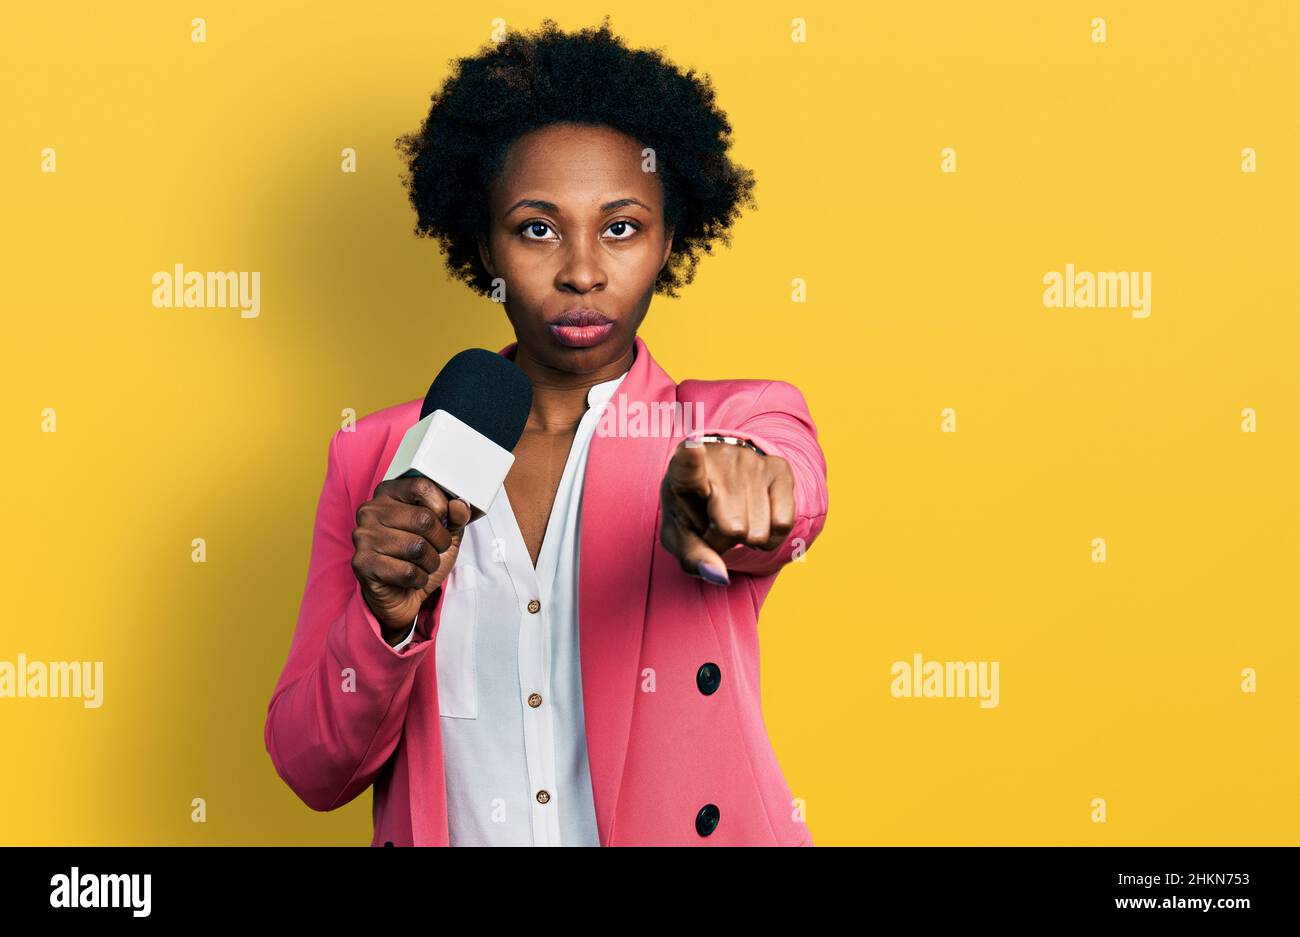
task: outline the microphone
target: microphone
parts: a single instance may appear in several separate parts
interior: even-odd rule
[[[533,391],[531,381],[511,359],[482,348],[470,348],[455,354],[435,377],[421,407],[421,419],[407,430],[383,481],[415,474],[430,478],[450,499],[461,498],[471,507],[471,522],[487,513],[514,462],[513,450],[522,434],[531,406]]]

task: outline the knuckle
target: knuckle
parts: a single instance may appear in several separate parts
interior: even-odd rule
[[[737,538],[744,537],[747,533],[747,525],[743,520],[735,516],[728,516],[719,519],[715,526],[718,532],[724,536],[731,538]]]

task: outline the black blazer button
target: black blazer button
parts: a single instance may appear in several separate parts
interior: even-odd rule
[[[703,806],[698,813],[695,822],[696,831],[701,836],[709,836],[716,828],[720,819],[720,812],[717,806],[711,803]]]
[[[720,669],[716,663],[707,662],[698,669],[696,677],[697,686],[702,694],[709,695],[715,692],[719,687],[721,678]]]

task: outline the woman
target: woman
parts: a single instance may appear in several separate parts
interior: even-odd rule
[[[804,399],[790,383],[762,380],[673,382],[636,334],[656,290],[673,296],[752,194],[753,178],[726,158],[729,128],[705,79],[682,75],[655,53],[629,51],[607,27],[564,35],[548,19],[535,35],[516,35],[458,64],[418,133],[402,138],[420,233],[439,237],[452,275],[503,304],[517,340],[501,350],[533,381],[534,401],[510,472],[485,516],[469,525],[469,508],[421,477],[380,482],[406,429],[419,419],[420,398],[371,414],[331,441],[309,572],[289,659],[270,703],[264,741],[279,774],[310,807],[330,811],[374,785],[374,845],[812,844],[766,735],[760,705],[756,616],[781,567],[807,549],[824,525],[828,501],[825,464]]]

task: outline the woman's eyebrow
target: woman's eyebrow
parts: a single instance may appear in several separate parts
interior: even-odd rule
[[[524,198],[511,205],[504,213],[502,217],[506,217],[519,208],[531,208],[556,214],[562,214],[561,210],[553,203],[545,200]],[[649,211],[650,207],[638,199],[630,197],[626,197],[608,202],[599,207],[602,214],[608,213],[628,205],[636,204]]]

